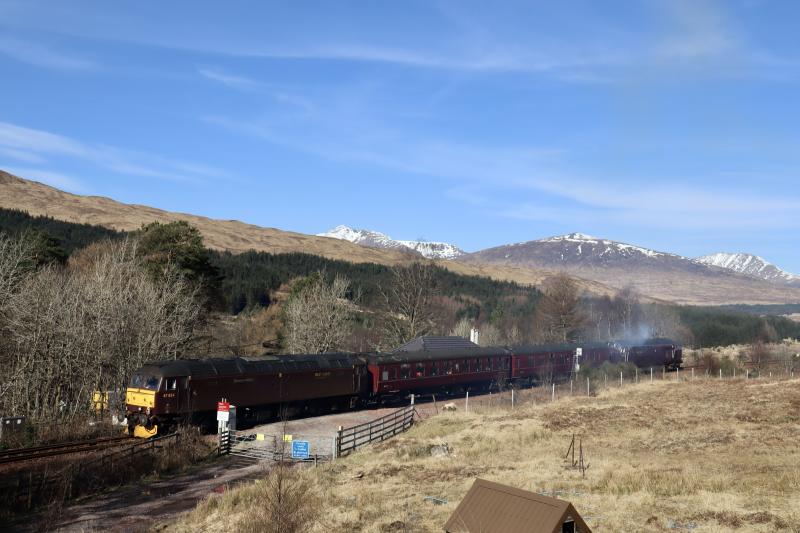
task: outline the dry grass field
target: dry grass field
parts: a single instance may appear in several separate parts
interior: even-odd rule
[[[315,531],[442,531],[442,527],[475,478],[479,477],[571,500],[596,532],[643,531],[800,531],[800,380],[731,380],[699,379],[694,381],[642,383],[608,390],[595,397],[573,397],[514,409],[498,408],[441,414],[424,421],[405,434],[324,467],[307,469],[292,477],[297,490],[316,512]],[[270,482],[263,482],[211,497],[166,529],[176,532],[258,530],[263,521],[264,501],[271,498]],[[564,458],[573,432],[582,435],[589,468],[584,479],[578,471],[565,468]],[[446,443],[451,453],[441,456],[431,456],[431,448]],[[438,505],[424,499],[428,496],[448,501]]]

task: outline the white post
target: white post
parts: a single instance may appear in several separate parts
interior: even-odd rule
[[[511,405],[512,409],[514,409],[515,403],[515,391],[512,387],[511,394]]]
[[[736,376],[736,369],[734,365],[733,372],[733,378],[737,377]]]
[[[468,413],[469,409],[469,391],[466,392],[465,408],[465,412]]]
[[[588,376],[587,379],[587,397],[590,396],[590,382]]]
[[[551,401],[554,401],[555,399],[555,385],[556,384],[552,383],[552,390]]]
[[[572,397],[573,393],[573,380],[570,380],[570,394]]]
[[[680,377],[679,374],[680,370],[678,367],[676,370],[676,381],[680,381]]]
[[[749,369],[746,369],[746,380],[750,379],[749,378]]]
[[[692,367],[691,372],[691,379],[694,380],[694,367]]]
[[[621,388],[623,384],[623,374],[624,373],[620,372],[620,384]]]
[[[635,382],[638,383],[638,366],[635,370]]]
[[[412,392],[411,396],[411,400],[410,405],[412,405],[412,407],[415,403],[415,396]]]
[[[650,367],[650,380],[652,384],[653,381],[653,369],[654,368]]]
[[[722,370],[720,367],[719,372],[719,379],[722,379]]]
[[[607,375],[608,374],[604,373],[604,388],[608,389],[607,388]]]
[[[769,374],[770,380],[772,377],[772,371],[770,371]]]

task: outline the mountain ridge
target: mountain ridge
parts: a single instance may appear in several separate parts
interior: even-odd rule
[[[372,230],[351,228],[345,225],[340,225],[326,232],[316,234],[316,236],[340,239],[367,247],[389,249],[408,249],[428,259],[454,259],[466,253],[453,244],[439,241],[407,240],[396,240],[383,233]]]
[[[759,256],[747,253],[738,253],[719,252],[700,256],[693,260],[711,266],[727,269],[768,281],[780,284],[786,284],[800,288],[800,276],[788,272],[767,261]]]

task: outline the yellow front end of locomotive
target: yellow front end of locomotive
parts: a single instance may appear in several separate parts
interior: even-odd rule
[[[155,391],[144,389],[128,388],[126,392],[126,404],[130,407],[140,407],[144,409],[151,409],[155,407]]]

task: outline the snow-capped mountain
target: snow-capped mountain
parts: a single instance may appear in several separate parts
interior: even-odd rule
[[[678,302],[693,302],[756,301],[768,294],[772,297],[784,290],[771,283],[729,270],[718,268],[678,255],[631,244],[595,237],[580,233],[571,234],[500,246],[461,256],[457,259],[467,263],[529,268],[547,271],[564,271],[574,276],[619,289],[631,287],[648,296]],[[787,301],[796,297],[786,292]]]
[[[580,233],[573,233],[566,235],[556,236],[537,240],[495,247],[464,256],[463,260],[475,260],[543,268],[553,268],[606,267],[623,266],[628,267],[639,263],[658,264],[674,261],[690,261],[679,256],[625,243],[594,237]]]
[[[760,257],[755,255],[744,253],[727,253],[721,252],[702,256],[695,259],[696,262],[712,266],[723,268],[769,281],[779,283],[785,283],[797,286],[800,286],[800,276],[789,273],[772,264]]]
[[[410,250],[430,259],[453,259],[466,253],[453,244],[439,242],[401,240],[395,240],[382,233],[370,230],[356,229],[344,225],[340,225],[327,232],[316,235],[319,236],[335,238],[349,241],[364,246],[375,248]]]

